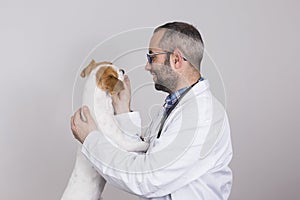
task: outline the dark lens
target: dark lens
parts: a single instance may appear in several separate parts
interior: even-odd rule
[[[152,58],[148,53],[147,55],[147,59],[149,64],[153,63],[152,62]]]

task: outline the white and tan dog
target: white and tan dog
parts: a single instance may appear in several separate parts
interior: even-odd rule
[[[93,59],[88,66],[82,71],[81,75],[83,78],[87,77],[83,95],[83,104],[88,106],[92,115],[97,123],[99,129],[104,134],[116,145],[123,150],[132,151],[146,151],[148,147],[148,143],[142,142],[134,142],[125,139],[121,131],[115,123],[114,114],[114,110],[112,104],[111,95],[119,92],[124,89],[123,81],[124,77],[124,71],[116,67],[109,62],[102,62],[96,63]],[[73,171],[61,200],[100,200],[106,182],[102,176],[97,172],[81,152],[81,143],[78,148],[76,162]]]

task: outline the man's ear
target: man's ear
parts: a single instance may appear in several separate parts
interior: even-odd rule
[[[183,56],[181,52],[178,48],[174,48],[176,49],[173,52],[173,54],[171,54],[171,61],[173,64],[175,69],[179,69],[179,71],[182,67],[184,60],[183,61]]]

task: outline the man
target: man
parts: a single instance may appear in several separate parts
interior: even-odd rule
[[[156,28],[150,42],[149,48],[148,61],[145,68],[152,74],[156,89],[169,93],[162,110],[153,121],[144,135],[144,140],[150,143],[149,149],[144,153],[135,153],[122,151],[112,145],[96,127],[95,123],[86,107],[82,108],[87,120],[83,122],[80,117],[80,108],[71,119],[71,127],[74,135],[83,145],[82,151],[95,167],[100,174],[111,184],[123,190],[137,195],[144,199],[187,200],[206,199],[204,200],[228,199],[230,193],[232,181],[232,173],[228,166],[232,156],[232,151],[229,126],[227,116],[223,107],[210,92],[208,81],[200,75],[200,65],[203,55],[203,42],[200,34],[197,29],[187,23],[173,22]],[[134,123],[140,123],[138,112],[130,112],[130,82],[127,76],[125,80],[125,90],[114,96],[113,101],[116,117],[121,129],[133,139],[140,139],[140,129]]]

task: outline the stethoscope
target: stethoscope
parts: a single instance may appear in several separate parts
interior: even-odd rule
[[[157,136],[157,140],[160,136],[165,122],[166,121],[170,114],[175,108],[183,97],[191,90],[194,85],[195,85],[200,81],[205,80],[201,77],[198,81],[194,83],[185,90],[184,92],[172,106],[172,107],[168,108],[170,109],[166,111],[164,115],[162,119],[161,118],[160,126]]]

